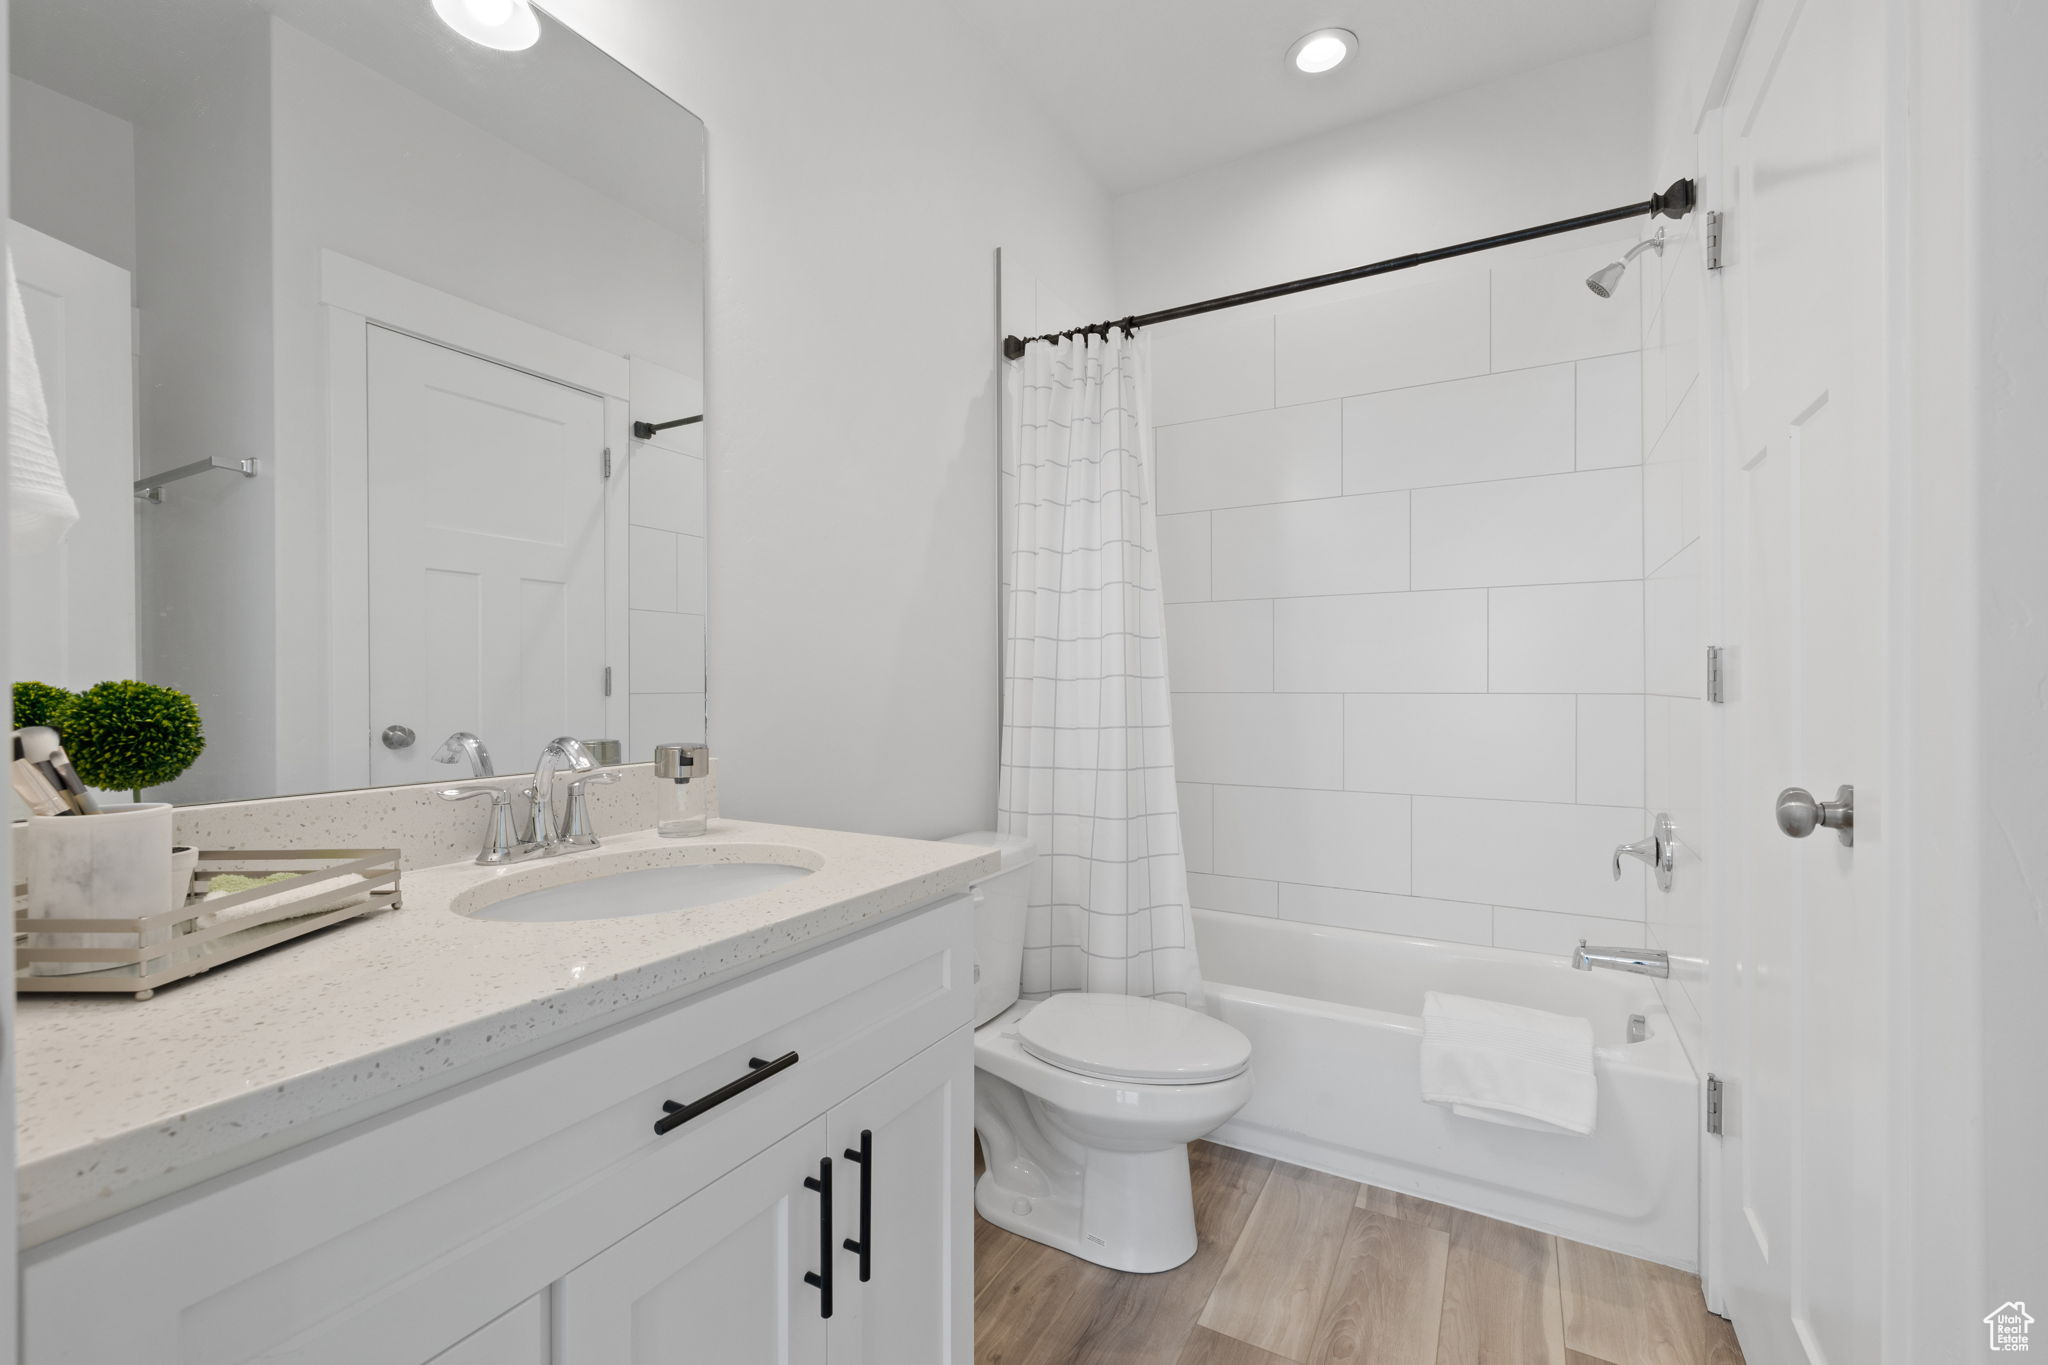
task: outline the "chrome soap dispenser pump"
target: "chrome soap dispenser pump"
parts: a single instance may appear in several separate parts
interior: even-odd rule
[[[702,836],[708,829],[708,805],[701,805],[694,814],[688,810],[688,785],[692,779],[709,775],[710,755],[707,745],[699,743],[663,743],[655,746],[653,763],[656,777],[670,781],[668,792],[663,796],[657,828],[659,836],[675,838]]]

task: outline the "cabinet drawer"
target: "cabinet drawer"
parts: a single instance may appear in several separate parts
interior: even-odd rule
[[[24,1264],[26,1361],[31,1365],[73,1361],[359,1361],[427,1359],[898,1064],[971,1018],[972,922],[968,901],[958,897],[649,1014],[33,1251]],[[749,1075],[749,1058],[777,1059],[794,1051],[797,1061],[661,1136],[654,1131],[665,1101],[694,1101]],[[637,1182],[604,1178],[644,1166],[660,1203],[623,1197]],[[93,1312],[110,1292],[122,1299],[120,1316]]]

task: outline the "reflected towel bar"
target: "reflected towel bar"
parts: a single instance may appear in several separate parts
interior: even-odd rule
[[[693,416],[657,424],[640,421],[633,422],[632,433],[635,439],[645,440],[650,439],[658,432],[676,427],[699,423],[703,420],[703,414]]]
[[[214,470],[238,473],[247,478],[257,478],[259,462],[255,459],[231,460],[209,458],[181,466],[135,481],[133,487],[136,500],[159,504],[163,502],[162,489],[168,484]]]

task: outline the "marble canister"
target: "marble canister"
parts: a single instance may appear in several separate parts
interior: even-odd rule
[[[96,815],[29,818],[25,865],[29,918],[140,918],[170,909],[173,895],[172,808],[167,802],[110,807]],[[131,936],[114,934],[35,934],[30,941],[31,947],[134,947]],[[125,975],[140,975],[140,968],[134,965],[38,963],[31,970],[37,976],[67,975],[95,971],[115,971]]]

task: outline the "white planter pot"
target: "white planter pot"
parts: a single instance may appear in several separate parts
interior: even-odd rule
[[[25,874],[30,918],[133,918],[159,913],[173,906],[172,807],[166,802],[111,807],[96,816],[30,817],[26,841]],[[130,947],[130,936],[106,934],[34,934],[31,947]],[[141,974],[136,966],[37,963],[32,974],[43,976],[112,970],[128,975]]]

